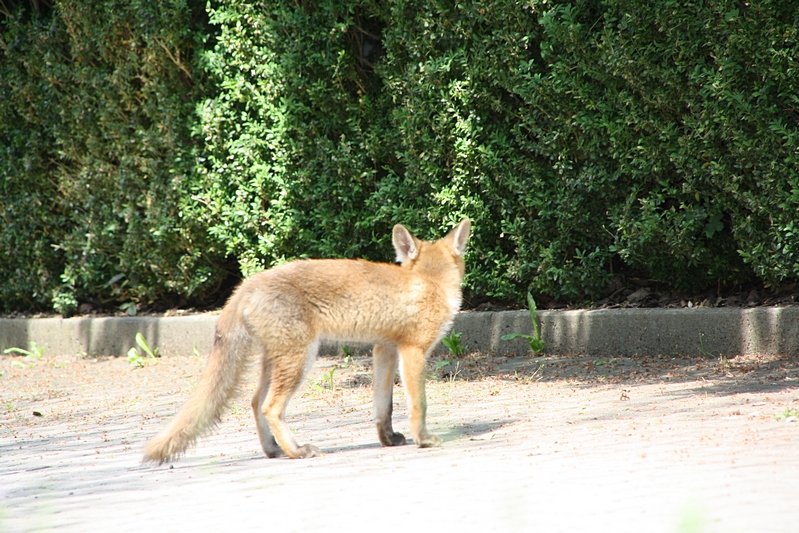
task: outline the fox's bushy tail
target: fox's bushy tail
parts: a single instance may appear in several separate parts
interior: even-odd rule
[[[167,426],[145,445],[143,462],[155,462],[160,464],[178,458],[203,434],[216,425],[229,401],[237,389],[252,352],[251,338],[234,302],[230,301],[224,310],[218,321],[213,349],[209,357],[207,366],[189,399],[181,408]]]

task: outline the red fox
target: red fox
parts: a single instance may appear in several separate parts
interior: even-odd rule
[[[392,429],[392,396],[395,371],[399,368],[409,407],[412,440],[420,447],[439,446],[441,439],[429,433],[426,426],[425,359],[436,343],[447,333],[462,302],[461,285],[465,269],[464,258],[471,223],[465,218],[444,238],[432,243],[417,239],[402,224],[394,226],[392,240],[400,265],[343,259],[294,261],[249,277],[235,291],[223,309],[217,325],[213,349],[201,379],[189,399],[164,430],[145,445],[144,461],[163,463],[179,457],[200,436],[215,425],[238,385],[252,353],[261,352],[261,379],[251,403],[262,448],[269,458],[284,454],[291,458],[312,457],[321,453],[313,444],[298,445],[285,420],[286,406],[314,362],[321,340],[373,342],[373,402],[378,438],[385,447],[405,444],[405,436]]]

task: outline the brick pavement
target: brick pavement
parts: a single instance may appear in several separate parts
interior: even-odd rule
[[[794,414],[799,408],[797,361],[756,361],[742,371],[725,371],[724,359],[697,374],[687,361],[670,371],[667,364],[640,380],[632,370],[616,378],[602,374],[611,361],[547,358],[542,372],[534,373],[540,360],[504,359],[479,378],[429,381],[429,428],[446,439],[443,448],[421,450],[413,446],[380,448],[372,424],[367,360],[345,369],[341,359],[322,358],[304,390],[289,406],[289,421],[300,443],[311,442],[323,449],[325,456],[306,460],[262,458],[245,394],[238,398],[218,429],[180,461],[159,467],[139,465],[141,448],[185,399],[203,365],[199,358],[177,357],[134,371],[123,358],[93,361],[71,357],[52,357],[32,368],[21,368],[8,358],[0,358],[0,400],[4,409],[0,432],[0,531],[282,531],[445,531],[780,532],[799,531],[799,425]],[[407,419],[400,387],[396,388],[395,429],[407,432]],[[334,375],[339,386],[329,391],[321,376],[333,365],[342,366]]]

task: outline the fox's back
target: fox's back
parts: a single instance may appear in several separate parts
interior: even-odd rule
[[[259,337],[292,340],[328,339],[373,342],[396,342],[433,343],[449,325],[460,304],[460,275],[457,264],[438,265],[433,276],[403,266],[359,260],[332,259],[294,261],[256,275],[247,280],[240,289],[247,301],[240,302],[246,321],[259,332]]]

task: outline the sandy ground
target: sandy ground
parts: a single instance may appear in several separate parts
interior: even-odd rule
[[[799,532],[799,360],[773,358],[639,359],[574,357],[500,358],[474,354],[445,367],[430,360],[428,425],[446,441],[441,448],[379,447],[371,419],[370,359],[320,358],[312,375],[289,407],[289,419],[300,443],[313,442],[326,454],[309,460],[266,459],[260,450],[249,405],[253,375],[218,428],[178,462],[157,467],[140,465],[141,449],[186,398],[204,367],[204,357],[167,357],[140,368],[123,359],[44,355],[41,360],[0,355],[0,532],[171,531],[430,531]],[[395,391],[395,430],[408,432],[408,421],[401,387]]]

